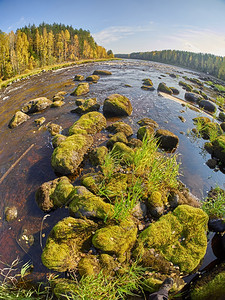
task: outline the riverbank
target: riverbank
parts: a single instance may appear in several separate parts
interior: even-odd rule
[[[73,62],[66,62],[43,67],[32,70],[29,70],[29,72],[23,73],[19,75],[17,75],[9,79],[2,81],[0,81],[0,89],[6,87],[14,82],[16,82],[27,78],[41,73],[53,70],[70,67],[72,66],[84,64],[96,62],[100,62],[116,60],[121,60],[118,58],[104,58],[100,59],[90,59],[80,60]]]

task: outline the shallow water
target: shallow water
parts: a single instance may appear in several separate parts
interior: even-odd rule
[[[90,92],[87,97],[96,97],[99,103],[103,104],[105,98],[111,94],[116,93],[123,94],[129,98],[133,106],[133,114],[122,119],[132,126],[135,133],[138,128],[137,121],[144,117],[152,118],[158,123],[160,128],[167,129],[178,135],[180,141],[176,152],[179,156],[181,174],[180,178],[195,196],[201,199],[206,196],[208,190],[217,184],[224,189],[224,176],[222,172],[209,169],[205,163],[211,156],[203,150],[204,140],[197,140],[187,132],[194,127],[192,119],[200,114],[184,106],[179,103],[158,95],[157,91],[146,91],[141,89],[142,79],[151,78],[156,88],[160,82],[164,82],[169,86],[177,87],[181,93],[177,96],[184,100],[184,91],[178,84],[182,76],[194,77],[198,78],[199,74],[195,72],[191,72],[177,67],[144,61],[127,60],[98,63],[92,63],[44,73],[11,85],[4,90],[0,91],[0,179],[14,162],[34,143],[34,146],[4,180],[0,186],[0,218],[0,260],[9,263],[18,256],[25,262],[30,260],[34,263],[36,276],[49,271],[41,264],[40,256],[41,252],[40,232],[42,220],[46,215],[38,207],[35,202],[34,195],[36,190],[42,183],[57,178],[51,167],[51,155],[53,151],[51,143],[51,136],[46,129],[38,130],[34,122],[35,119],[44,116],[46,119],[46,123],[51,122],[61,125],[65,132],[78,118],[77,114],[73,114],[69,111],[76,107],[75,102],[76,97],[70,95],[76,84],[73,80],[74,74],[91,75],[95,69],[105,69],[112,72],[112,76],[102,76],[97,84],[90,85]],[[60,108],[50,108],[43,112],[33,115],[27,122],[12,130],[8,128],[8,124],[15,111],[20,109],[23,104],[33,98],[44,96],[50,99],[58,92],[63,90],[68,93],[65,97],[66,104]],[[44,246],[46,236],[57,221],[68,215],[67,209],[59,209],[51,213],[44,222],[42,242]],[[4,219],[4,213],[5,207],[14,205],[18,208],[18,219],[9,224]],[[34,244],[30,247],[23,241],[19,241],[19,234],[26,228],[28,234],[34,235]],[[212,259],[214,254],[207,253],[206,262]],[[167,73],[173,73],[180,76],[179,78],[171,78]],[[187,120],[183,123],[178,117],[182,115]],[[211,97],[210,90],[205,90]],[[98,135],[98,140],[102,135]]]

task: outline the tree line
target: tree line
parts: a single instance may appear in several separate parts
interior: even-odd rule
[[[67,61],[75,61],[81,59],[88,59],[114,57],[110,49],[107,53],[104,47],[97,45],[90,33],[91,32],[81,29],[75,29],[71,26],[66,26],[62,24],[48,24],[42,23],[37,27],[34,25],[30,25],[19,29],[15,32],[5,33],[0,30],[0,80],[4,80],[33,69]]]
[[[147,60],[159,62],[166,63],[183,67],[185,67],[206,73],[214,76],[220,79],[225,80],[225,57],[217,56],[211,54],[195,53],[186,51],[170,50],[165,50],[161,51],[139,52],[128,54],[120,54],[115,56],[122,58],[127,58]]]

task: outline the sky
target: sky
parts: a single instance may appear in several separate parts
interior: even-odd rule
[[[21,0],[0,0],[0,29],[4,32],[8,33],[29,24],[34,24],[37,26],[43,22],[51,24],[55,22],[70,25],[77,29],[81,28],[89,31],[97,43],[108,50],[112,50],[114,54],[119,53],[127,53],[171,49],[195,52],[210,53],[221,56],[225,56],[225,0],[111,0]]]

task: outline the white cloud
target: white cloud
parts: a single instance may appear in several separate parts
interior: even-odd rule
[[[144,32],[151,31],[152,22],[151,21],[149,26],[112,26],[105,29],[97,33],[93,34],[92,34],[94,38],[98,44],[107,45],[113,42],[116,42],[127,37],[134,35],[139,32]]]

